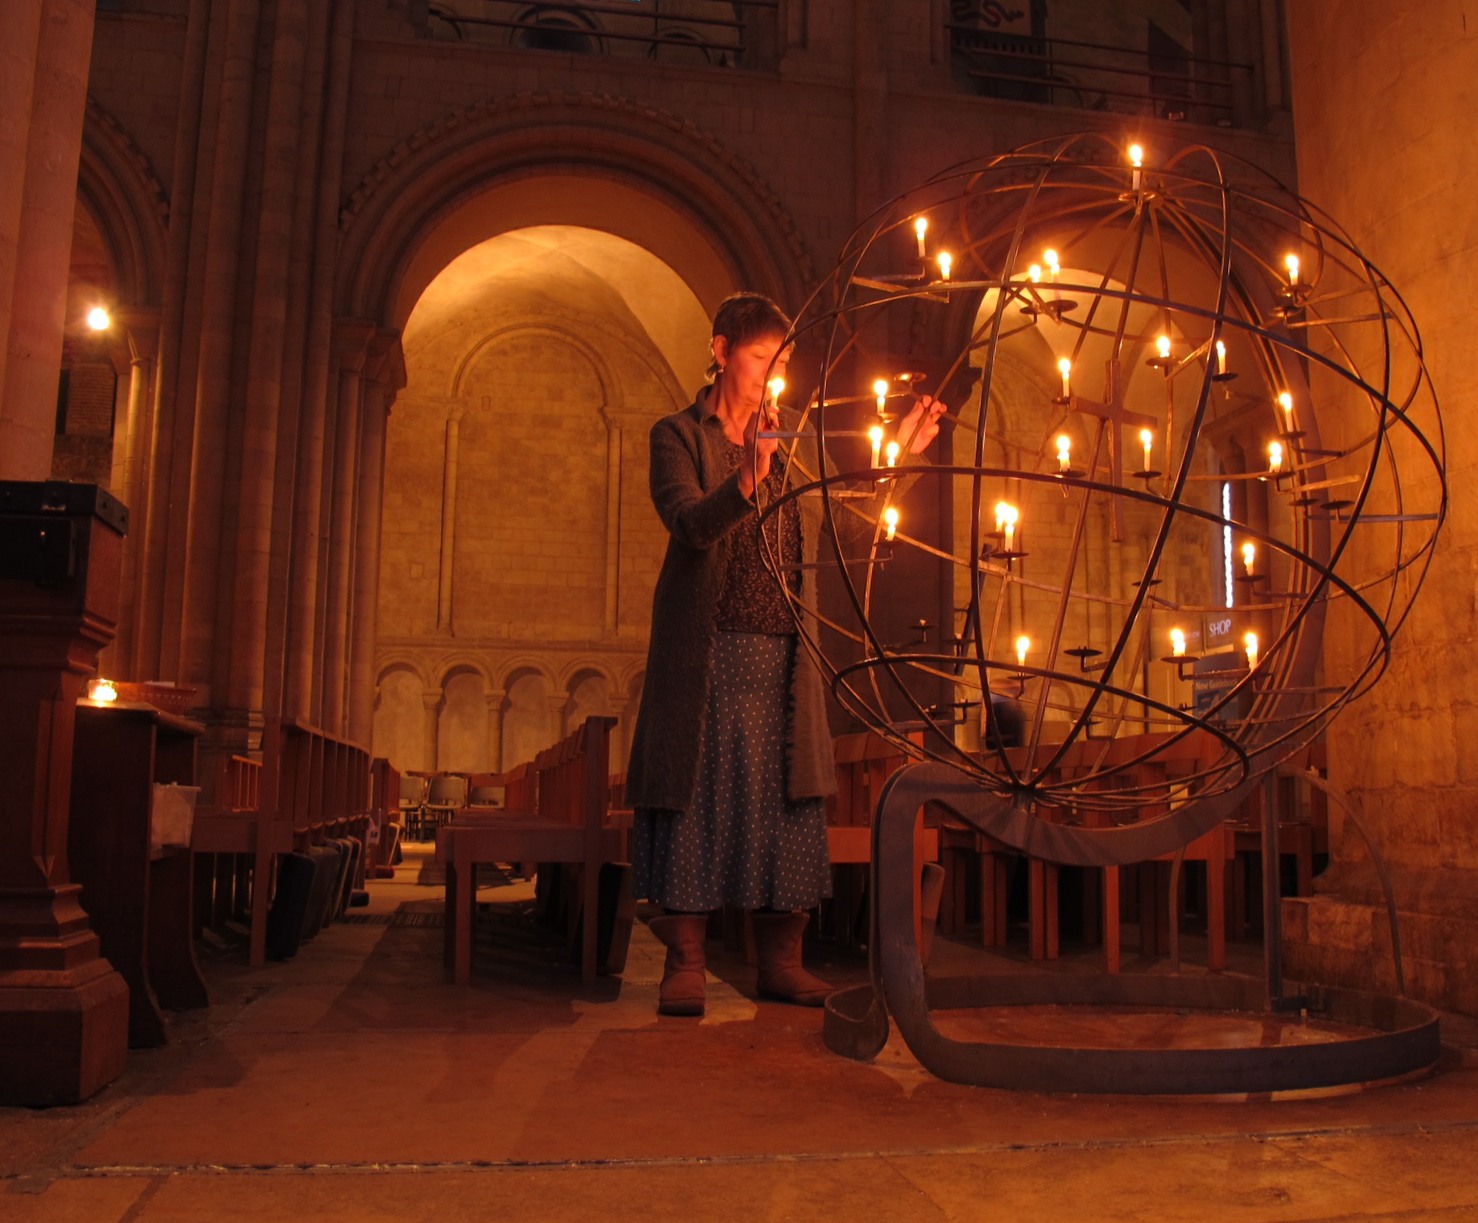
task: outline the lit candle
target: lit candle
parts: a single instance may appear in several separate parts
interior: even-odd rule
[[[784,378],[778,376],[769,380],[770,404],[771,409],[778,410],[779,406],[778,400],[786,385]]]
[[[942,281],[948,281],[950,277],[952,265],[952,256],[947,252],[940,252],[937,258],[938,264],[940,271]]]
[[[1256,545],[1250,541],[1243,544],[1241,551],[1245,571],[1248,576],[1253,576],[1256,556]]]
[[[1163,362],[1169,360],[1171,352],[1171,341],[1168,335],[1160,335],[1156,341],[1157,354],[1159,359]]]
[[[1043,255],[1043,262],[1047,265],[1049,280],[1054,283],[1058,280],[1060,269],[1058,254],[1054,249],[1046,249]]]
[[[1058,360],[1057,366],[1061,376],[1062,392],[1062,399],[1069,399],[1071,394],[1070,387],[1071,361],[1065,356]]]
[[[1294,402],[1291,393],[1284,391],[1278,395],[1278,402],[1285,415],[1285,432],[1292,432],[1294,424]]]
[[[1065,434],[1061,434],[1056,438],[1057,454],[1060,472],[1066,472],[1070,469],[1071,453],[1071,438]]]
[[[1029,266],[1028,273],[1029,280],[1034,284],[1039,284],[1042,277],[1042,270],[1039,264],[1034,263]]]
[[[889,505],[883,512],[883,519],[885,526],[885,540],[890,542],[894,540],[900,516],[898,508]]]
[[[885,449],[886,459],[886,465],[891,468],[896,466],[900,450],[899,443],[895,440],[890,440],[887,444]]]
[[[89,700],[101,703],[109,703],[117,700],[118,694],[116,687],[107,679],[99,677],[89,682],[87,691]]]
[[[876,398],[878,416],[883,416],[885,412],[887,394],[890,388],[889,382],[884,379],[876,379],[871,388]]]
[[[868,435],[871,442],[872,451],[871,458],[871,465],[874,469],[879,466],[882,450],[882,445],[884,434],[884,428],[879,424],[874,424],[868,431]]]
[[[1184,657],[1186,652],[1186,637],[1184,631],[1179,628],[1171,628],[1170,633],[1172,656],[1178,658]]]
[[[1024,667],[1031,642],[1029,636],[1025,635],[1019,635],[1015,641],[1015,648],[1018,665],[1020,667]]]
[[[1273,473],[1279,473],[1282,469],[1284,454],[1282,444],[1277,441],[1269,442],[1268,451],[1269,471]]]
[[[1286,256],[1284,261],[1290,285],[1298,285],[1301,265],[1299,257],[1291,253]]]
[[[914,230],[916,237],[918,257],[922,260],[927,259],[926,244],[925,239],[929,223],[925,217],[921,216],[914,220]]]
[[[1128,150],[1129,160],[1133,168],[1132,181],[1132,190],[1137,192],[1140,188],[1144,151],[1140,144],[1131,144]]]
[[[996,525],[997,530],[1002,536],[1002,550],[1008,553],[1013,551],[1015,530],[1019,517],[1018,509],[1005,501],[996,503],[995,509]]]
[[[1253,631],[1249,631],[1244,634],[1243,639],[1249,670],[1256,667],[1259,656],[1259,639],[1257,633]]]
[[[1215,348],[1217,361],[1217,374],[1222,375],[1226,374],[1226,348],[1223,341],[1217,340],[1215,344]]]
[[[1153,439],[1153,433],[1149,428],[1140,429],[1139,436],[1143,451],[1143,466],[1142,470],[1147,471],[1151,470]]]

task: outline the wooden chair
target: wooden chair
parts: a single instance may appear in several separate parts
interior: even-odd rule
[[[423,809],[425,825],[434,834],[436,829],[448,822],[467,804],[467,782],[464,776],[457,774],[438,774],[430,778]]]
[[[1300,780],[1299,773],[1305,769],[1327,777],[1327,748],[1321,739],[1279,767],[1275,789],[1278,808],[1278,851],[1281,861],[1292,865],[1293,896],[1312,895],[1316,858],[1328,855],[1328,804],[1323,791]],[[1260,937],[1262,925],[1261,897],[1262,813],[1263,794],[1260,787],[1228,823],[1233,845],[1232,927],[1241,937]]]
[[[424,817],[424,810],[429,778],[424,774],[403,773],[399,775],[397,805],[400,821],[407,837],[421,835]]]
[[[436,859],[446,867],[446,958],[456,984],[469,982],[478,866],[502,863],[539,862],[541,873],[566,865],[575,868],[563,914],[571,943],[580,944],[582,982],[593,983],[599,964],[599,885],[602,865],[625,862],[630,821],[608,816],[609,735],[617,719],[593,715],[564,740],[539,755],[534,765],[537,776],[536,806],[532,812],[515,809],[511,792],[505,809],[468,808],[436,832]],[[632,906],[620,904],[607,961],[624,960],[624,946],[629,934]],[[528,784],[527,769],[518,786]]]

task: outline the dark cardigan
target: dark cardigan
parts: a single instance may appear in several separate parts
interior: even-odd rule
[[[651,430],[650,486],[653,503],[671,537],[655,589],[647,667],[628,766],[626,798],[632,808],[680,811],[690,802],[699,763],[712,660],[717,638],[716,615],[727,566],[730,533],[743,522],[753,525],[754,505],[739,492],[739,472],[725,470],[723,427],[704,392],[693,405],[658,421]],[[787,751],[787,790],[792,801],[835,793],[836,783],[824,685],[806,648],[797,645],[790,691],[791,713]],[[803,511],[803,540],[808,559],[814,559],[818,523]],[[814,606],[810,568],[803,570],[802,604]]]

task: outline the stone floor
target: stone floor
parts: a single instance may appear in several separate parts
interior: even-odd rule
[[[661,948],[638,925],[625,975],[587,990],[508,920],[478,955],[470,988],[447,984],[440,965],[441,930],[415,916],[436,911],[438,890],[418,883],[415,854],[393,881],[374,884],[371,907],[324,931],[292,961],[251,971],[232,949],[205,955],[213,1007],[174,1019],[170,1047],[132,1053],[125,1078],[76,1109],[0,1109],[0,1218],[10,1223],[158,1223],[165,1220],[508,1220],[901,1220],[1478,1220],[1478,1043],[1465,1023],[1445,1023],[1446,1052],[1438,1074],[1418,1081],[1332,1097],[1248,1102],[1050,1096],[961,1087],[933,1079],[895,1036],[875,1063],[848,1062],[823,1047],[820,1013],[752,999],[752,970],[711,942],[710,1011],[700,1023],[654,1015]],[[861,962],[838,956],[825,968],[841,982],[861,980]],[[954,966],[985,954],[945,941],[938,954]]]

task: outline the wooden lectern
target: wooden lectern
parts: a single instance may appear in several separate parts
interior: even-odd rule
[[[83,1101],[121,1074],[125,1063],[129,1024],[128,985],[102,956],[68,869],[68,826],[76,704],[96,666],[98,651],[113,638],[116,627],[127,509],[103,489],[90,485],[47,482],[0,482],[0,779],[0,1005],[0,1104],[35,1106]]]

